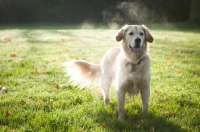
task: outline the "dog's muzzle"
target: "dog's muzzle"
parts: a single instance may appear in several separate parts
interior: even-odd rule
[[[140,44],[141,46],[140,42],[141,44],[141,39],[139,38],[137,38],[133,41],[135,41],[135,46],[133,47],[132,48],[129,44],[129,49],[130,47],[131,51],[136,53],[140,52],[141,49]]]

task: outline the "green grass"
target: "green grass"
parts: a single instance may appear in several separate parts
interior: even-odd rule
[[[118,29],[109,29],[107,25],[103,27],[98,26],[94,29],[79,29],[80,25],[68,25],[27,25],[23,26],[11,25],[0,26],[0,87],[7,87],[7,93],[0,93],[0,131],[60,131],[108,131],[112,132],[121,131],[136,131],[140,132],[144,131],[169,132],[196,132],[200,131],[200,61],[200,28],[192,27],[186,24],[153,24],[148,26],[151,30],[155,40],[150,46],[152,83],[151,84],[151,95],[149,113],[148,117],[143,117],[141,113],[141,103],[140,96],[132,98],[127,95],[125,110],[126,108],[127,120],[117,120],[117,102],[114,87],[111,92],[111,105],[105,106],[101,95],[98,89],[78,90],[78,87],[59,88],[57,85],[67,82],[67,78],[62,71],[61,63],[73,59],[84,59],[91,62],[99,63],[103,55],[108,49],[120,45],[115,41],[114,37]]]

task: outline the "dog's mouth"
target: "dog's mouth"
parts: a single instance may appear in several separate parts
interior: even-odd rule
[[[132,52],[139,53],[141,49],[141,47],[131,47],[129,44],[129,48],[130,48]]]

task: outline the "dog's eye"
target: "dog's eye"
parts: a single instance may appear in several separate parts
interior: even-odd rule
[[[145,34],[142,32],[139,34],[142,36]]]
[[[130,32],[129,35],[134,35],[134,33],[132,32]]]

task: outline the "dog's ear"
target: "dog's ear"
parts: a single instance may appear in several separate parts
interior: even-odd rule
[[[124,29],[122,29],[117,33],[116,38],[116,39],[118,42],[121,41],[124,37]]]
[[[144,25],[142,25],[140,26],[144,29],[146,36],[146,41],[152,43],[154,39],[151,33],[150,34],[150,30]]]
[[[125,38],[124,37],[124,36],[126,29],[127,31],[128,25],[124,25],[126,26],[123,26],[117,34],[116,36],[116,40],[119,42],[120,41]]]

